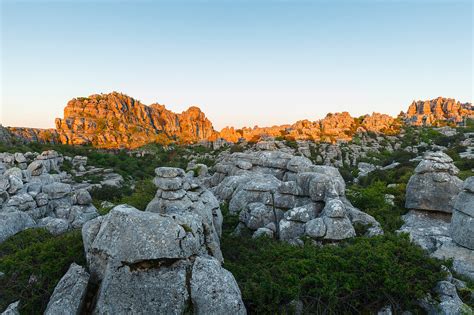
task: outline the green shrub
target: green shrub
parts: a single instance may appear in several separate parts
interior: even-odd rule
[[[242,152],[244,151],[244,147],[240,145],[236,144],[232,146],[231,145],[230,152],[231,153]]]
[[[56,284],[68,269],[72,261],[85,266],[81,233],[77,230],[55,237],[42,230],[29,229],[22,232],[12,237],[0,245],[0,270],[6,274],[0,281],[0,310],[4,309],[14,301],[21,300],[20,307],[21,313],[28,314],[41,314],[45,309]]]
[[[151,180],[143,180],[136,183],[132,194],[123,196],[116,204],[127,204],[144,211],[149,202],[153,199],[156,193],[157,189]]]
[[[444,277],[440,270],[440,262],[431,258],[420,248],[412,244],[407,235],[389,235],[370,238],[357,238],[337,246],[328,246],[318,247],[308,244],[298,247],[266,238],[255,239],[224,236],[222,246],[225,262],[224,267],[233,273],[242,291],[243,299],[249,313],[262,314],[274,314],[287,312],[288,303],[297,298],[305,304],[305,314],[329,314],[374,313],[389,302],[395,310],[414,309],[414,301],[433,289],[436,282]]]
[[[406,212],[404,208],[405,190],[405,186],[401,185],[396,188],[390,189],[386,188],[386,183],[382,182],[377,182],[367,187],[362,187],[355,185],[351,186],[347,191],[347,197],[354,206],[374,217],[382,226],[385,232],[393,232],[401,227],[403,222],[400,216]],[[391,194],[395,195],[395,206],[388,204],[385,200],[385,194]]]
[[[120,188],[105,185],[100,188],[94,187],[90,192],[91,196],[94,200],[115,202],[119,200],[125,196],[131,195],[132,194],[132,190],[129,186],[124,186]]]

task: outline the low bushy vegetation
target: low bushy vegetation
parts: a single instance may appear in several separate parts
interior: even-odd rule
[[[400,184],[392,188],[388,188],[386,183],[378,181],[366,187],[363,187],[356,185],[351,186],[347,191],[347,196],[353,205],[358,208],[374,217],[382,226],[385,232],[394,232],[402,226],[403,222],[401,216],[407,211],[404,207],[406,184]],[[395,196],[394,205],[389,204],[385,197],[386,193]]]
[[[439,261],[429,258],[422,249],[412,244],[407,236],[390,234],[371,238],[357,238],[337,246],[317,247],[308,243],[301,247],[294,246],[266,238],[253,239],[244,237],[233,237],[226,235],[221,242],[225,260],[224,267],[233,273],[242,292],[244,302],[249,313],[258,314],[272,314],[291,313],[291,302],[297,300],[303,302],[305,314],[331,314],[374,313],[389,302],[396,311],[416,308],[413,302],[432,290],[436,282],[443,278]]]
[[[111,209],[102,209],[100,204],[104,201],[108,201],[114,204],[127,204],[144,211],[148,203],[152,200],[155,195],[157,188],[150,179],[144,179],[135,183],[133,189],[128,186],[124,186],[121,188],[106,186],[99,188],[92,189],[91,194],[95,205],[101,214],[105,214]]]
[[[172,146],[166,148],[157,144],[151,144],[146,146],[147,151],[152,152],[142,157],[137,157],[125,150],[104,150],[98,149],[88,146],[73,146],[56,144],[54,145],[48,144],[30,143],[26,145],[16,145],[12,146],[0,145],[0,152],[41,152],[47,150],[55,150],[63,154],[71,157],[79,155],[88,157],[88,164],[98,167],[107,168],[111,168],[126,178],[142,179],[153,176],[154,169],[159,166],[170,166],[186,168],[188,162],[185,157],[186,153],[190,153],[194,152],[192,147]],[[72,166],[69,162],[63,166],[65,171],[70,170]],[[196,147],[196,150],[201,151],[201,147]]]
[[[81,233],[77,231],[70,232],[56,237],[41,229],[30,229],[17,234],[0,245],[0,269],[5,275],[0,281],[0,310],[4,310],[10,303],[20,300],[20,309],[22,314],[41,314],[45,309],[56,284],[68,269],[72,261],[81,265],[85,265]]]

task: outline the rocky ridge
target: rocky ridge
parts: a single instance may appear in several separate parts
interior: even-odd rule
[[[78,145],[88,144],[104,148],[136,148],[154,142],[165,144],[176,142],[180,143],[217,142],[221,145],[241,141],[255,142],[268,137],[279,137],[289,140],[302,140],[334,143],[338,141],[350,141],[356,134],[371,132],[394,135],[398,133],[403,122],[410,125],[435,125],[443,123],[461,124],[465,117],[474,117],[474,111],[471,104],[457,102],[453,99],[439,98],[433,100],[413,102],[409,107],[407,113],[401,113],[399,119],[383,114],[376,113],[355,118],[347,112],[328,114],[325,118],[315,121],[303,120],[281,126],[244,128],[225,127],[219,132],[214,129],[211,123],[200,109],[194,106],[179,114],[175,113],[156,103],[148,106],[124,94],[114,92],[107,94],[97,94],[70,100],[64,110],[64,118],[56,118],[56,129],[15,128],[11,127],[7,129],[10,134],[24,142],[33,141],[44,143],[58,143]],[[9,138],[0,135],[3,140]]]
[[[471,103],[461,103],[453,99],[447,98],[439,97],[435,99],[423,101],[413,101],[409,107],[406,114],[401,114],[406,123],[417,126],[429,126],[442,124],[447,122],[457,124],[462,122],[465,117],[470,118],[474,117],[474,109]]]
[[[56,127],[61,143],[77,145],[89,144],[99,147],[112,148],[123,147],[132,148],[141,146],[148,143],[174,141],[188,143],[206,139],[215,139],[215,132],[211,123],[198,107],[192,107],[180,114],[173,113],[160,104],[144,105],[139,101],[120,93],[113,92],[109,94],[93,95],[86,98],[77,98],[69,101],[64,110],[64,118],[56,118]]]

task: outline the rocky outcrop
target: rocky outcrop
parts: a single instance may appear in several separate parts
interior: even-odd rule
[[[437,125],[448,122],[458,124],[462,122],[465,117],[474,117],[474,109],[471,103],[461,103],[453,99],[439,97],[435,99],[423,101],[413,101],[409,107],[406,114],[403,114],[402,117],[407,124],[418,126],[431,125]]]
[[[260,127],[236,129],[229,127],[224,128],[219,134],[219,137],[231,142],[236,142],[240,139],[255,142],[266,137],[279,137],[291,140],[303,140],[318,141],[335,142],[339,140],[348,141],[358,132],[374,132],[395,133],[399,131],[400,125],[398,121],[387,115],[375,113],[358,118],[354,118],[347,112],[328,114],[325,118],[316,121],[302,120],[290,125],[285,125],[269,127]]]
[[[356,236],[354,225],[359,224],[367,228],[367,235],[373,235],[382,233],[379,223],[372,217],[353,207],[345,197],[345,182],[335,167],[315,165],[307,158],[279,151],[258,151],[246,153],[234,153],[224,157],[215,167],[215,173],[210,177],[203,180],[220,200],[228,203],[230,212],[239,215],[240,222],[236,229],[235,233],[252,232],[255,237],[259,235],[266,235],[296,244],[301,244],[303,237],[308,236],[316,242],[338,241]]]
[[[170,207],[161,208],[160,213],[147,211],[143,212],[126,205],[114,207],[106,216],[97,218],[85,224],[82,231],[86,255],[92,281],[99,285],[93,312],[99,314],[144,313],[179,314],[190,312],[197,314],[246,314],[238,286],[232,275],[221,267],[222,258],[219,248],[212,248],[208,230],[212,215],[211,208],[194,209],[195,211]],[[183,171],[174,169],[158,170],[157,174],[164,178],[179,178]]]
[[[0,153],[0,242],[17,233],[27,228],[38,227],[44,227],[54,234],[60,234],[74,228],[79,228],[87,221],[98,216],[97,210],[92,204],[92,200],[89,192],[83,189],[76,189],[68,183],[62,182],[68,180],[68,174],[59,171],[64,158],[55,151],[45,151],[40,154],[28,153]]]
[[[155,170],[156,176],[154,179],[154,183],[158,189],[153,200],[147,206],[146,211],[164,214],[183,213],[192,213],[197,214],[203,219],[203,231],[206,237],[206,246],[211,254],[221,260],[222,256],[220,251],[219,240],[222,230],[222,223],[223,219],[218,200],[211,192],[200,185],[193,177],[194,171],[187,174],[181,169],[169,167],[160,167]]]
[[[451,215],[447,213],[411,210],[406,215],[402,216],[404,223],[399,232],[409,233],[411,240],[429,253],[433,257],[440,259],[453,259],[452,267],[454,271],[469,278],[474,280],[474,251],[459,245],[454,241],[451,235],[452,228],[450,223],[451,219]]]
[[[148,143],[157,142],[166,144],[172,142],[193,143],[201,141],[222,141],[234,143],[243,140],[255,142],[265,137],[282,137],[292,140],[333,141],[340,140],[350,140],[356,132],[396,132],[399,128],[398,122],[390,116],[376,113],[358,118],[352,118],[348,112],[329,114],[323,119],[315,121],[302,120],[292,124],[268,127],[260,127],[236,129],[232,127],[227,127],[218,132],[214,130],[212,124],[198,107],[191,107],[179,115],[166,109],[163,105],[155,104],[147,106],[136,100],[123,94],[114,92],[109,94],[92,95],[86,98],[77,98],[69,101],[64,110],[64,118],[56,118],[56,129],[61,143],[70,144],[91,144],[95,146],[107,148],[135,148]]]
[[[464,182],[463,191],[457,196],[454,207],[451,224],[451,235],[454,241],[460,245],[468,248],[474,251],[474,177],[470,177]]]
[[[89,275],[84,268],[74,263],[70,267],[67,272],[60,280],[56,286],[47,306],[46,310],[44,314],[46,315],[69,314],[81,314],[81,312],[86,295],[89,279]]]
[[[55,144],[60,143],[59,139],[59,135],[56,129],[51,129],[30,128],[14,127],[9,127],[8,129],[11,134],[13,139],[18,143],[25,143],[34,142],[46,144]]]
[[[461,192],[462,182],[456,175],[459,171],[453,163],[453,160],[443,152],[426,152],[423,159],[415,169],[415,173],[410,179],[407,185],[406,192],[406,202],[405,207],[409,209],[416,209],[451,213],[453,209],[455,197]]]
[[[65,144],[91,144],[98,147],[111,148],[125,147],[133,148],[154,142],[167,143],[173,141],[191,143],[206,139],[215,139],[215,132],[211,123],[197,107],[191,107],[179,115],[166,109],[164,105],[154,104],[148,106],[143,104],[139,101],[120,93],[113,92],[109,94],[93,95],[86,98],[77,98],[69,101],[64,110],[64,118],[56,118],[56,126],[61,142]]]

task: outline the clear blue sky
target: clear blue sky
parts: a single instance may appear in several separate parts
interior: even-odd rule
[[[116,91],[123,92],[148,104],[158,102],[179,113],[191,105],[199,105],[219,130],[226,125],[243,126],[282,124],[304,119],[317,120],[328,112],[345,111],[358,115],[375,111],[392,114],[405,110],[413,99],[430,99],[439,96],[452,97],[464,102],[473,100],[473,9],[471,1],[229,1],[17,1],[1,0],[1,124],[13,126],[54,127],[54,117],[62,117],[64,105],[73,97]]]

